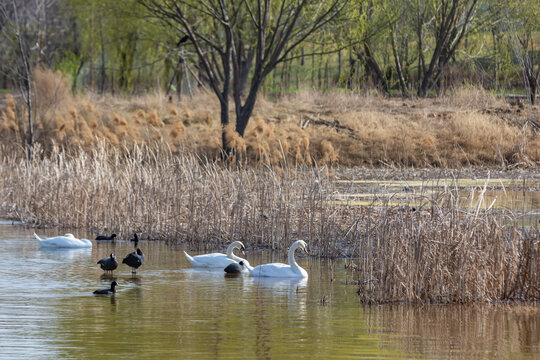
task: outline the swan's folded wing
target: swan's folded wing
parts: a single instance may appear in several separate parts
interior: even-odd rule
[[[237,262],[228,258],[225,254],[217,253],[212,253],[210,254],[199,255],[191,257],[193,260],[192,265],[197,267],[218,268],[223,268],[227,266],[232,263]]]
[[[294,273],[289,265],[281,263],[271,263],[269,264],[260,265],[254,268],[251,272],[252,276],[271,277],[295,277],[298,275]]]

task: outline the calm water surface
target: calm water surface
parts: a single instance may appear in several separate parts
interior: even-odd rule
[[[335,194],[335,203],[340,204],[358,206],[374,205],[379,206],[388,206],[405,205],[417,207],[429,207],[434,203],[446,206],[448,199],[444,194],[449,190],[457,190],[458,202],[459,207],[473,211],[477,209],[491,209],[502,210],[513,214],[511,223],[515,221],[519,226],[538,226],[540,222],[540,182],[538,176],[532,179],[451,179],[417,180],[390,180],[386,181],[374,180],[336,180],[339,190]]]
[[[0,359],[95,359],[105,357],[138,359],[271,358],[311,359],[376,358],[540,359],[540,309],[532,306],[503,307],[499,306],[379,306],[365,307],[358,303],[355,285],[348,285],[353,278],[345,271],[343,262],[328,262],[302,258],[298,262],[311,273],[308,281],[258,279],[249,277],[225,278],[222,271],[203,271],[191,269],[182,252],[184,248],[158,243],[140,242],[147,259],[134,278],[129,268],[122,264],[115,272],[119,292],[114,296],[93,296],[92,290],[109,287],[110,281],[96,265],[96,261],[114,251],[120,260],[133,249],[130,242],[99,242],[90,250],[42,250],[31,235],[34,231],[0,224]],[[246,254],[251,264],[272,261],[286,261],[285,254],[253,253]],[[74,234],[85,238],[89,234]]]

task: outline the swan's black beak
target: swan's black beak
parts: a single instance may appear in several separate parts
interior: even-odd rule
[[[245,254],[245,248],[242,247],[241,250],[241,252],[244,256]]]
[[[307,246],[303,248],[305,249],[304,250],[306,253],[307,254],[309,255],[309,250]]]

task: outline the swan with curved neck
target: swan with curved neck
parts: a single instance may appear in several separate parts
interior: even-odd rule
[[[241,261],[248,264],[247,260],[243,259],[233,253],[234,249],[240,249],[243,255],[245,252],[245,248],[242,242],[236,241],[229,245],[226,251],[226,254],[219,253],[215,253],[193,256],[193,257],[188,254],[184,251],[184,253],[187,259],[193,267],[216,268],[224,268],[232,263],[238,263]]]
[[[35,232],[34,236],[41,246],[41,247],[52,248],[83,248],[92,247],[92,241],[85,239],[79,239],[68,233],[62,236],[58,236],[44,239],[41,239]]]
[[[308,273],[297,264],[294,256],[295,250],[299,248],[303,250],[307,253],[307,243],[302,240],[296,240],[290,247],[288,251],[288,260],[289,264],[277,263],[273,263],[261,265],[254,267],[249,266],[249,264],[244,264],[252,276],[257,277],[295,277],[308,278]]]

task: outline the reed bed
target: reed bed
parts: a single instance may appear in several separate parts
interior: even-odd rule
[[[489,210],[465,211],[456,204],[442,207],[435,206],[429,211],[412,212],[406,209],[398,216],[393,215],[394,207],[380,207],[371,209],[377,216],[378,221],[367,221],[363,234],[358,237],[358,272],[359,295],[364,303],[392,303],[397,302],[418,303],[457,303],[492,302],[503,300],[540,300],[540,234],[537,228],[521,228],[503,215]]]
[[[214,247],[230,241],[241,240],[255,247],[280,248],[289,246],[289,240],[299,234],[326,253],[334,253],[338,237],[331,233],[337,229],[337,222],[328,221],[324,192],[328,187],[319,185],[329,181],[318,169],[278,173],[263,167],[229,167],[188,156],[176,157],[166,146],[152,150],[145,146],[135,146],[120,151],[102,144],[90,152],[81,151],[74,156],[58,150],[47,156],[29,163],[5,157],[2,163],[3,176],[0,181],[2,192],[2,212],[34,226],[84,228],[93,231],[111,230],[126,237],[135,232],[142,232],[145,239],[150,239],[187,242],[199,247]]]
[[[263,165],[246,167],[206,161],[190,155],[176,156],[165,146],[153,149],[136,145],[122,150],[102,144],[92,150],[67,153],[57,149],[46,155],[37,151],[33,161],[27,162],[4,151],[0,164],[0,212],[34,226],[79,228],[94,232],[111,231],[125,238],[140,231],[145,239],[182,242],[201,249],[217,247],[234,240],[241,240],[250,248],[286,249],[294,239],[301,238],[308,242],[314,256],[329,257],[350,257],[358,270],[355,274],[361,301],[368,303],[395,302],[420,303],[468,303],[517,299],[540,300],[540,235],[538,227],[519,227],[516,214],[480,209],[463,209],[459,206],[457,193],[450,188],[414,210],[407,206],[354,206],[335,201],[340,190],[332,175],[333,169],[310,167],[283,168],[278,171]]]

